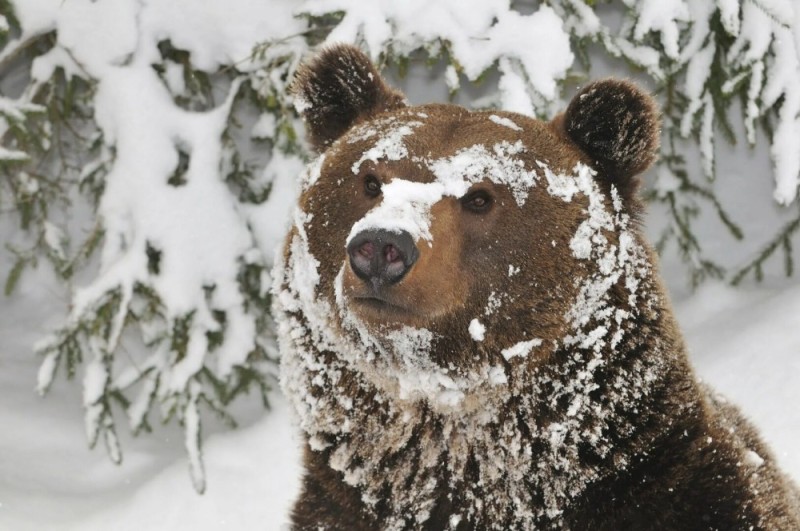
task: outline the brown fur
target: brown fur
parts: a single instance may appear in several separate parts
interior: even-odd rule
[[[452,274],[452,265],[460,259],[459,252],[463,245],[463,234],[459,229],[457,211],[460,207],[455,199],[449,198],[434,206],[432,213],[433,239],[443,243],[434,247],[423,245],[418,247],[420,256],[415,265],[403,280],[393,290],[396,306],[414,311],[403,321],[410,325],[424,327],[430,319],[451,313],[461,305],[462,295],[468,288],[471,280],[465,276]],[[349,267],[344,274],[344,291],[347,296],[357,296],[365,290],[364,284]],[[379,322],[394,317],[379,309],[366,308],[365,311],[376,313],[372,318]]]
[[[635,175],[650,165],[657,149],[658,121],[652,100],[629,83],[609,81],[588,87],[550,124],[507,112],[470,112],[452,105],[386,106],[385,94],[394,94],[378,76],[355,76],[356,93],[379,95],[336,102],[346,78],[335,73],[344,56],[348,71],[369,72],[375,68],[353,48],[335,47],[303,69],[295,90],[313,105],[305,111],[311,141],[324,151],[320,167],[309,174],[285,251],[285,263],[276,269],[277,307],[283,356],[282,385],[297,409],[307,440],[303,489],[292,513],[293,529],[367,530],[388,529],[524,529],[623,530],[800,529],[797,492],[776,468],[772,457],[740,413],[697,383],[688,364],[684,345],[656,271],[656,259],[638,229]],[[436,182],[435,164],[473,146],[511,145],[519,141],[524,148],[513,159],[538,177],[521,202],[513,187],[487,178],[474,183],[464,197],[444,196],[430,208],[430,240],[416,241],[419,258],[404,278],[386,290],[385,303],[361,303],[357,297],[369,290],[351,269],[344,246],[352,227],[383,200],[364,193],[365,177],[374,175],[386,186],[398,179],[421,184]],[[407,154],[362,160],[365,152],[403,127],[412,132],[401,138]],[[593,234],[591,253],[581,258],[572,241],[591,215],[607,222]],[[490,209],[477,213],[465,207],[464,198],[479,188],[494,197]],[[450,387],[425,387],[429,375],[457,383],[456,399]],[[485,338],[475,341],[468,329],[473,318],[486,325]],[[500,354],[534,340],[527,357]],[[579,180],[578,163],[595,168],[593,180]],[[496,123],[491,114],[514,121],[517,129]],[[580,184],[582,192],[571,194],[558,183]],[[601,267],[602,257],[614,257],[610,269]],[[581,304],[592,309],[582,321]]]
[[[321,151],[359,120],[368,118],[372,115],[384,111],[405,106],[405,100],[403,96],[386,85],[375,68],[371,63],[363,61],[363,56],[359,51],[347,46],[333,46],[328,48],[298,70],[296,79],[292,89],[298,102],[302,102],[300,109],[306,122],[313,126],[308,128],[308,139],[317,151]],[[322,86],[325,90],[316,90]]]
[[[589,84],[575,96],[562,117],[564,130],[579,147],[594,158],[594,162],[603,172],[606,178],[617,187],[626,198],[633,197],[635,190],[628,183],[635,183],[632,177],[645,171],[654,161],[658,150],[660,137],[659,114],[652,98],[642,97],[639,89],[627,81],[609,79]]]

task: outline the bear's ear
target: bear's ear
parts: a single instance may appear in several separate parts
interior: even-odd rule
[[[406,106],[405,97],[387,85],[368,57],[355,47],[341,44],[327,47],[299,68],[291,88],[297,110],[304,118],[308,140],[316,151],[321,152],[359,120],[383,111]]]
[[[599,172],[624,195],[630,195],[638,183],[633,177],[645,171],[655,159],[659,148],[660,132],[660,119],[658,110],[653,98],[631,83],[623,80],[607,79],[592,83],[584,88],[573,98],[563,116],[563,127],[567,134],[598,166]]]

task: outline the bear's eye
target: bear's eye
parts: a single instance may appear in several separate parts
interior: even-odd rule
[[[371,174],[367,174],[364,179],[364,188],[366,195],[373,198],[378,196],[381,192],[381,182],[375,175]]]
[[[491,195],[486,190],[477,190],[467,194],[461,200],[463,207],[475,213],[482,213],[488,211],[491,206],[493,200]]]

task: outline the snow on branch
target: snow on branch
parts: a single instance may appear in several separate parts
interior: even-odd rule
[[[558,109],[558,82],[564,79],[573,61],[569,35],[565,30],[561,19],[552,8],[542,5],[531,14],[524,15],[510,8],[509,2],[504,0],[476,1],[450,0],[404,3],[382,0],[366,3],[355,0],[307,0],[297,12],[318,18],[333,13],[343,13],[341,20],[327,36],[326,43],[343,42],[359,42],[376,62],[393,57],[404,57],[421,48],[434,57],[445,54],[452,69],[448,78],[451,89],[457,89],[459,74],[474,82],[495,66],[499,65],[499,102],[504,109],[534,115],[550,116]]]
[[[113,411],[120,407],[134,433],[149,429],[151,410],[160,408],[163,419],[177,418],[185,427],[193,480],[198,492],[205,488],[200,449],[200,405],[231,421],[225,407],[237,395],[256,387],[266,404],[277,360],[269,311],[269,262],[283,219],[266,219],[261,210],[276,212],[268,193],[298,169],[299,153],[286,87],[307,45],[302,37],[307,23],[292,16],[292,1],[255,4],[246,0],[197,6],[191,2],[129,2],[14,3],[19,30],[2,54],[9,57],[21,45],[37,40],[38,53],[30,64],[30,85],[18,99],[0,98],[4,143],[0,159],[11,162],[34,162],[62,186],[46,198],[39,193],[42,187],[27,168],[7,175],[22,210],[28,202],[40,207],[22,218],[36,220],[42,229],[32,249],[18,251],[20,263],[33,262],[39,244],[58,260],[57,271],[68,279],[79,262],[64,231],[50,221],[46,203],[69,187],[88,193],[96,212],[90,250],[81,245],[75,253],[88,260],[98,248],[97,274],[72,292],[69,313],[63,325],[36,346],[44,357],[37,388],[46,393],[60,367],[73,377],[82,366],[86,431],[91,446],[102,438],[114,463],[122,459]],[[283,149],[263,173],[256,172],[239,151],[251,135],[237,133],[241,108],[271,117],[271,131],[261,125],[258,134]],[[52,146],[33,143],[37,127],[54,127],[53,141],[63,142],[62,127],[75,142],[69,165],[48,163]],[[126,351],[123,343],[127,334],[139,335],[146,348]],[[54,109],[75,104],[81,120],[71,116],[53,117]],[[27,115],[45,115],[39,123]],[[252,221],[268,226],[253,230]]]

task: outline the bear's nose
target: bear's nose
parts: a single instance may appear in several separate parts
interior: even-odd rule
[[[351,266],[355,274],[360,278],[371,283],[376,288],[382,285],[396,283],[409,271],[418,258],[419,253],[410,234],[404,231],[392,232],[385,230],[368,230],[357,234],[351,241],[347,247]]]

